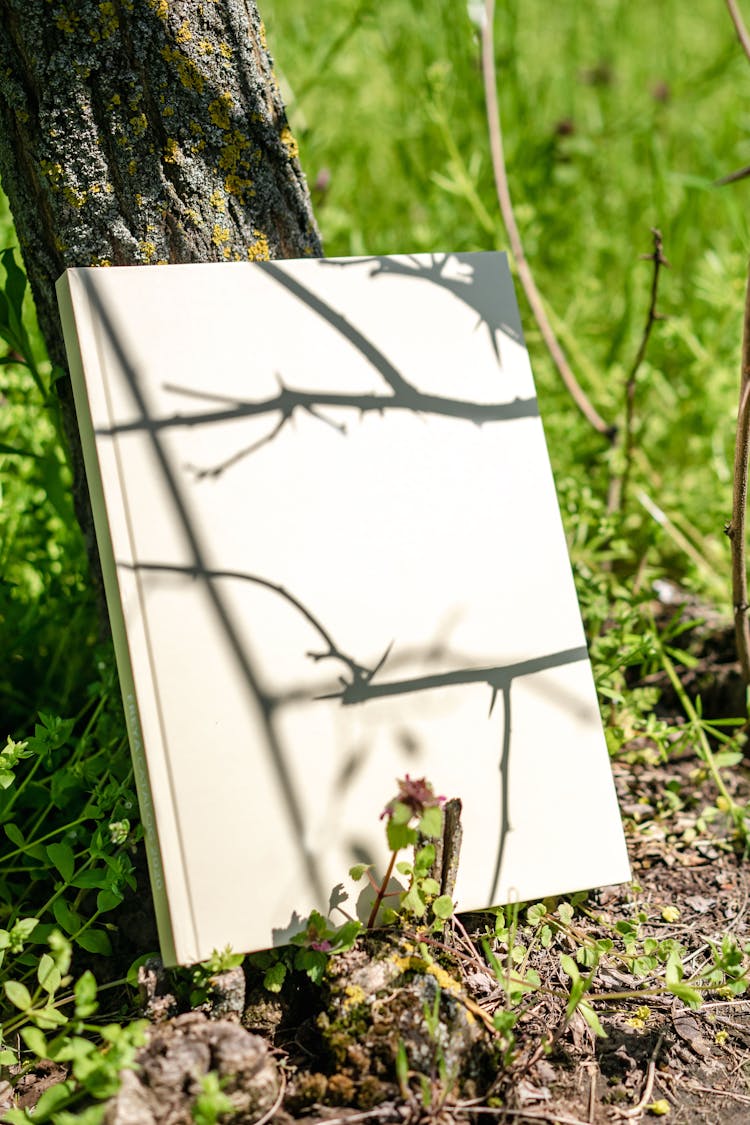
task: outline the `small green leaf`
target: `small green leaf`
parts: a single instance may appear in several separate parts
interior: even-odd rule
[[[49,1057],[48,1050],[47,1041],[42,1031],[35,1027],[31,1026],[26,1026],[20,1030],[21,1037],[28,1048],[40,1059],[46,1059]]]
[[[69,844],[62,842],[49,844],[46,848],[47,856],[52,864],[57,868],[65,882],[69,882],[74,874],[75,863],[73,851]]]
[[[83,922],[79,914],[71,908],[68,905],[63,898],[57,898],[52,905],[53,914],[58,924],[66,933],[71,935],[77,933],[81,928]]]
[[[440,890],[440,885],[434,878],[424,878],[419,880],[421,893],[427,896],[435,896],[439,894]]]
[[[71,880],[71,885],[79,889],[86,889],[103,888],[107,887],[110,881],[110,875],[106,868],[100,867],[82,871]]]
[[[40,958],[37,969],[37,978],[39,983],[48,994],[53,995],[60,985],[61,981],[61,974],[52,956],[45,953]]]
[[[11,980],[5,982],[3,987],[8,1000],[16,1007],[23,1011],[28,1011],[32,1005],[31,995],[25,985],[17,981]]]
[[[10,822],[4,826],[5,833],[12,843],[17,847],[23,849],[25,848],[25,840],[21,831],[14,822]]]
[[[441,895],[432,902],[432,909],[435,916],[442,919],[446,919],[452,916],[454,908],[454,903],[449,895]]]
[[[17,1064],[18,1060],[16,1053],[10,1049],[4,1048],[0,1048],[0,1066],[12,1066]]]
[[[680,999],[689,1007],[692,1009],[700,1008],[702,1004],[702,996],[699,991],[684,983],[667,983],[668,991]]]
[[[526,914],[527,923],[535,928],[547,915],[547,908],[543,902],[539,902],[534,904],[527,909]]]
[[[372,868],[372,864],[358,864],[353,866],[349,870],[349,875],[352,880],[356,882],[360,880],[366,872]]]
[[[407,805],[402,802],[397,801],[392,804],[389,814],[388,821],[400,825],[404,825],[408,824],[412,817],[412,809]]]
[[[415,855],[414,862],[414,870],[417,875],[426,875],[432,866],[435,860],[436,851],[434,844],[427,844],[418,850]]]
[[[17,921],[13,926],[9,934],[9,945],[11,952],[20,952],[24,945],[34,932],[38,924],[38,919],[34,918],[25,918]]]
[[[321,951],[312,950],[304,951],[303,963],[302,967],[311,981],[316,984],[320,983],[324,975],[328,960],[327,954]]]
[[[392,852],[397,852],[416,843],[417,837],[417,832],[406,824],[397,822],[393,819],[389,819],[386,830],[388,845]]]
[[[422,917],[426,910],[426,903],[421,895],[417,886],[413,885],[401,898],[401,909],[405,912],[412,914],[417,917]]]
[[[579,978],[572,982],[568,1000],[566,1007],[566,1017],[570,1018],[578,1006],[585,991],[586,984],[583,978]]]
[[[678,952],[673,948],[669,954],[666,965],[665,974],[665,978],[667,986],[671,991],[682,979],[684,975],[684,969]]]
[[[443,822],[443,813],[440,807],[434,806],[426,808],[423,812],[419,822],[419,830],[424,836],[434,838],[438,837],[442,834]]]
[[[111,943],[108,934],[103,929],[87,929],[82,932],[74,939],[79,946],[88,952],[104,956],[110,956],[112,953]]]
[[[356,920],[351,920],[344,923],[336,933],[335,944],[335,952],[344,952],[351,948],[359,935],[363,928],[362,923]]]
[[[283,962],[279,961],[265,973],[263,984],[266,989],[272,993],[276,993],[280,992],[287,973],[287,969]]]
[[[103,913],[116,908],[123,900],[123,895],[117,891],[110,889],[104,889],[99,892],[96,899],[97,911]]]
[[[533,988],[541,988],[541,979],[537,971],[531,968],[528,968],[525,979],[527,984]]]
[[[600,1022],[599,1018],[590,1004],[584,1001],[581,1001],[578,1008],[585,1021],[597,1037],[606,1038],[607,1036]]]
[[[63,1106],[70,1098],[75,1089],[75,1082],[71,1080],[66,1080],[50,1087],[41,1095],[35,1107],[33,1121],[42,1121],[47,1116]]]
[[[62,976],[66,975],[69,969],[72,956],[72,947],[69,939],[62,934],[58,929],[52,929],[47,938],[48,943],[54,960]]]
[[[514,1028],[518,1020],[520,1013],[505,1009],[497,1012],[493,1018],[493,1022],[495,1029],[502,1033],[507,1033]]]
[[[86,970],[74,985],[75,1007],[75,1015],[79,1018],[86,1018],[95,1012],[98,1006],[97,1001],[97,985],[94,975],[90,970]]]
[[[671,1105],[667,1099],[658,1099],[645,1107],[650,1113],[656,1116],[668,1116],[671,1112]]]
[[[42,1029],[49,1030],[66,1025],[68,1022],[68,1018],[63,1012],[48,1003],[44,1008],[34,1009],[30,1009],[28,1013],[28,1018],[37,1026]]]
[[[580,979],[580,973],[577,965],[573,958],[566,954],[560,954],[560,963],[563,970],[574,982]]]

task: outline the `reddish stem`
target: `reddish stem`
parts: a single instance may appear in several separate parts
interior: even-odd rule
[[[391,855],[390,861],[385,875],[381,883],[374,903],[367,922],[367,928],[370,929],[374,927],[376,917],[381,904],[386,894],[387,886],[391,877],[398,851],[394,851]]]

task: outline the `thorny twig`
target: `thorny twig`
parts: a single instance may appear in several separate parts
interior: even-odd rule
[[[656,228],[652,228],[654,249],[650,255],[643,255],[643,259],[653,261],[653,269],[649,308],[640,344],[625,383],[625,416],[622,436],[623,464],[622,474],[612,474],[608,502],[608,511],[621,513],[625,507],[634,453],[634,432],[635,396],[637,376],[645,357],[652,329],[655,322],[664,318],[656,309],[661,268],[669,264],[663,253],[662,233]]]
[[[486,107],[492,160],[497,196],[504,224],[507,232],[519,277],[546,346],[565,385],[580,411],[594,428],[612,443],[616,434],[616,427],[609,425],[598,413],[579,384],[568,362],[547,316],[541,296],[537,288],[525,255],[511,200],[505,163],[497,90],[497,79],[494,54],[494,0],[485,0],[485,17],[482,24],[482,60]]]
[[[746,686],[750,686],[750,624],[748,620],[748,593],[746,559],[746,519],[748,476],[748,464],[750,456],[750,275],[749,271],[745,302],[741,362],[740,394],[735,445],[732,512],[731,520],[725,529],[731,544],[732,574],[732,590],[736,645],[743,678]]]

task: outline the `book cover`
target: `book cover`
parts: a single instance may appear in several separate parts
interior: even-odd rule
[[[346,874],[353,863],[372,862],[381,873],[388,859],[380,814],[403,776],[427,777],[438,793],[462,799],[464,837],[455,896],[460,911],[629,880],[628,860],[529,361],[505,255],[484,253],[68,270],[58,288],[147,844],[163,954],[167,964],[195,962],[228,945],[243,952],[284,943],[314,908],[343,922],[335,903],[356,914],[361,891]]]

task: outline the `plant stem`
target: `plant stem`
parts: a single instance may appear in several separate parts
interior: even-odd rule
[[[748,621],[748,594],[745,543],[748,476],[748,462],[750,455],[750,275],[749,271],[745,301],[741,361],[740,391],[735,446],[732,511],[732,519],[725,529],[731,544],[732,572],[732,590],[736,644],[737,652],[745,685],[750,687],[750,625]]]
[[[552,327],[526,258],[516,221],[510,194],[503,150],[503,143],[497,92],[497,79],[494,54],[494,0],[485,0],[485,16],[482,26],[482,63],[488,128],[495,184],[499,205],[520,280],[545,344],[567,389],[580,411],[597,432],[612,442],[616,434],[616,428],[607,424],[591,403],[575,377]]]
[[[376,898],[367,921],[366,929],[373,929],[378,911],[387,891],[387,886],[392,874],[396,858],[398,852],[394,851],[391,855],[390,861],[384,877],[378,890]]]
[[[727,7],[731,18],[739,41],[746,56],[750,61],[750,35],[749,35],[736,2],[736,0],[726,0]]]

